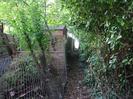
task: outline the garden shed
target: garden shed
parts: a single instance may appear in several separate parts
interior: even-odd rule
[[[54,39],[52,46],[50,45],[49,51],[51,58],[49,65],[50,63],[51,68],[55,71],[51,71],[54,72],[54,77],[56,78],[55,81],[56,84],[54,84],[58,86],[57,90],[59,91],[56,91],[60,93],[59,94],[63,95],[64,93],[64,91],[65,85],[67,81],[67,74],[66,59],[66,51],[67,35],[67,30],[65,26],[60,26],[58,27],[50,27],[50,31],[52,32],[52,35]]]
[[[54,46],[50,46],[49,51],[51,55],[51,62],[54,67],[55,65],[55,69],[56,67],[57,69],[62,71],[62,70],[66,69],[66,62],[65,49],[65,45],[67,41],[66,37],[67,39],[67,30],[65,26],[60,26],[58,27],[50,27],[50,29],[52,32],[52,33],[54,40]]]

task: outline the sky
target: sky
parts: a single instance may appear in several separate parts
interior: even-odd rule
[[[48,5],[50,3],[54,3],[54,0],[48,0]]]

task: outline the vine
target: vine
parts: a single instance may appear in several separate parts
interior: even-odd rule
[[[71,18],[71,22],[70,24],[76,28],[75,34],[77,34],[80,40],[81,46],[81,57],[87,64],[87,68],[85,71],[85,75],[86,75],[84,80],[85,84],[89,85],[93,90],[93,95],[97,97],[102,97],[108,99],[125,98],[129,98],[129,96],[133,94],[131,90],[133,87],[131,83],[132,78],[130,75],[132,75],[131,71],[133,71],[130,69],[133,69],[132,64],[133,66],[132,59],[133,57],[132,52],[133,54],[132,45],[133,41],[132,39],[133,37],[132,32],[133,32],[131,27],[133,26],[132,22],[132,18],[133,4],[132,0],[120,0],[122,1],[116,0],[80,0],[82,1],[76,0],[61,0],[64,7],[65,6],[70,12]],[[131,78],[127,78],[129,74],[130,77]]]

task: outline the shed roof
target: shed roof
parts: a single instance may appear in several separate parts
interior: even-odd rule
[[[55,31],[53,30],[58,31],[62,31],[63,34],[67,36],[67,30],[66,26],[49,26],[49,29]]]
[[[66,26],[49,26],[49,29],[52,30],[62,30],[66,29]]]

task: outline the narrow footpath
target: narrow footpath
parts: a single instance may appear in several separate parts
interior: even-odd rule
[[[69,59],[68,62],[68,82],[66,86],[65,98],[63,99],[92,99],[90,96],[90,91],[87,87],[82,84],[83,76],[83,71],[78,61],[78,59]]]

